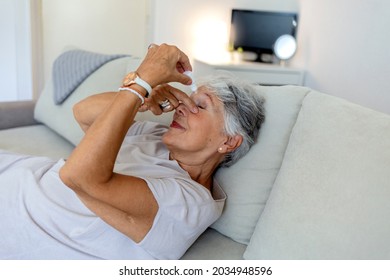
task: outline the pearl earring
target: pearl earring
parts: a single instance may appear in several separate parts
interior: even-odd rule
[[[223,148],[221,147],[219,147],[218,151],[221,152],[222,152]]]

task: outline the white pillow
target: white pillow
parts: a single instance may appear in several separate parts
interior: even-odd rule
[[[250,242],[244,255],[245,259],[390,259],[390,116],[364,108],[324,94],[313,92],[305,98],[296,124],[293,130],[283,163],[269,199]]]
[[[71,142],[73,145],[77,145],[80,141],[83,135],[83,133],[73,116],[72,108],[74,104],[90,95],[107,91],[113,91],[117,90],[129,68],[136,69],[141,60],[130,57],[126,57],[111,61],[102,66],[89,76],[61,105],[54,105],[53,93],[54,89],[52,79],[49,80],[39,98],[35,108],[35,119],[43,123]]]
[[[248,244],[253,232],[259,217],[262,212],[281,164],[282,160],[288,141],[292,127],[295,123],[302,100],[309,90],[303,87],[290,86],[276,87],[269,87],[257,86],[258,93],[265,97],[266,119],[260,131],[260,135],[258,141],[251,149],[247,155],[231,167],[220,169],[215,176],[227,195],[227,199],[224,211],[222,215],[211,227],[236,241],[244,244]]]

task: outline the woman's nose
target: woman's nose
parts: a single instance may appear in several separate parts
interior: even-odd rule
[[[177,106],[176,111],[179,115],[186,116],[189,114],[189,110],[187,106],[183,103],[180,103],[178,107]]]

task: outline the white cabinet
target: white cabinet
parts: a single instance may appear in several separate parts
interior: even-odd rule
[[[301,69],[293,68],[286,66],[253,62],[225,63],[210,63],[195,59],[193,67],[195,75],[200,77],[205,75],[209,75],[218,70],[224,70],[229,72],[236,76],[247,80],[251,82],[263,85],[303,85],[304,79],[304,71]]]

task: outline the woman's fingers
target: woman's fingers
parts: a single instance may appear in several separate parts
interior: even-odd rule
[[[151,44],[148,49],[148,51],[144,59],[138,68],[137,71],[142,79],[148,82],[152,87],[169,82],[179,82],[187,85],[191,83],[191,78],[183,74],[183,72],[192,70],[189,58],[185,53],[175,46],[171,46],[166,44],[159,45]]]
[[[183,103],[191,112],[196,113],[198,112],[198,108],[194,101],[184,92],[176,88],[172,87],[171,87],[170,91],[173,96],[174,94],[175,99],[179,102],[178,103],[175,107],[175,109],[181,103]]]
[[[184,92],[178,89],[167,84],[165,84],[154,88],[150,97],[146,99],[145,105],[139,109],[143,112],[146,108],[151,111],[156,115],[160,115],[164,112],[169,112],[175,109],[182,103],[193,113],[197,113],[198,109],[196,105],[192,99]]]
[[[151,95],[146,101],[148,108],[153,114],[158,115],[162,114],[164,112],[169,112],[175,109],[179,104],[179,102],[174,95],[170,92],[170,88],[173,88],[168,85],[162,85],[154,88]]]

